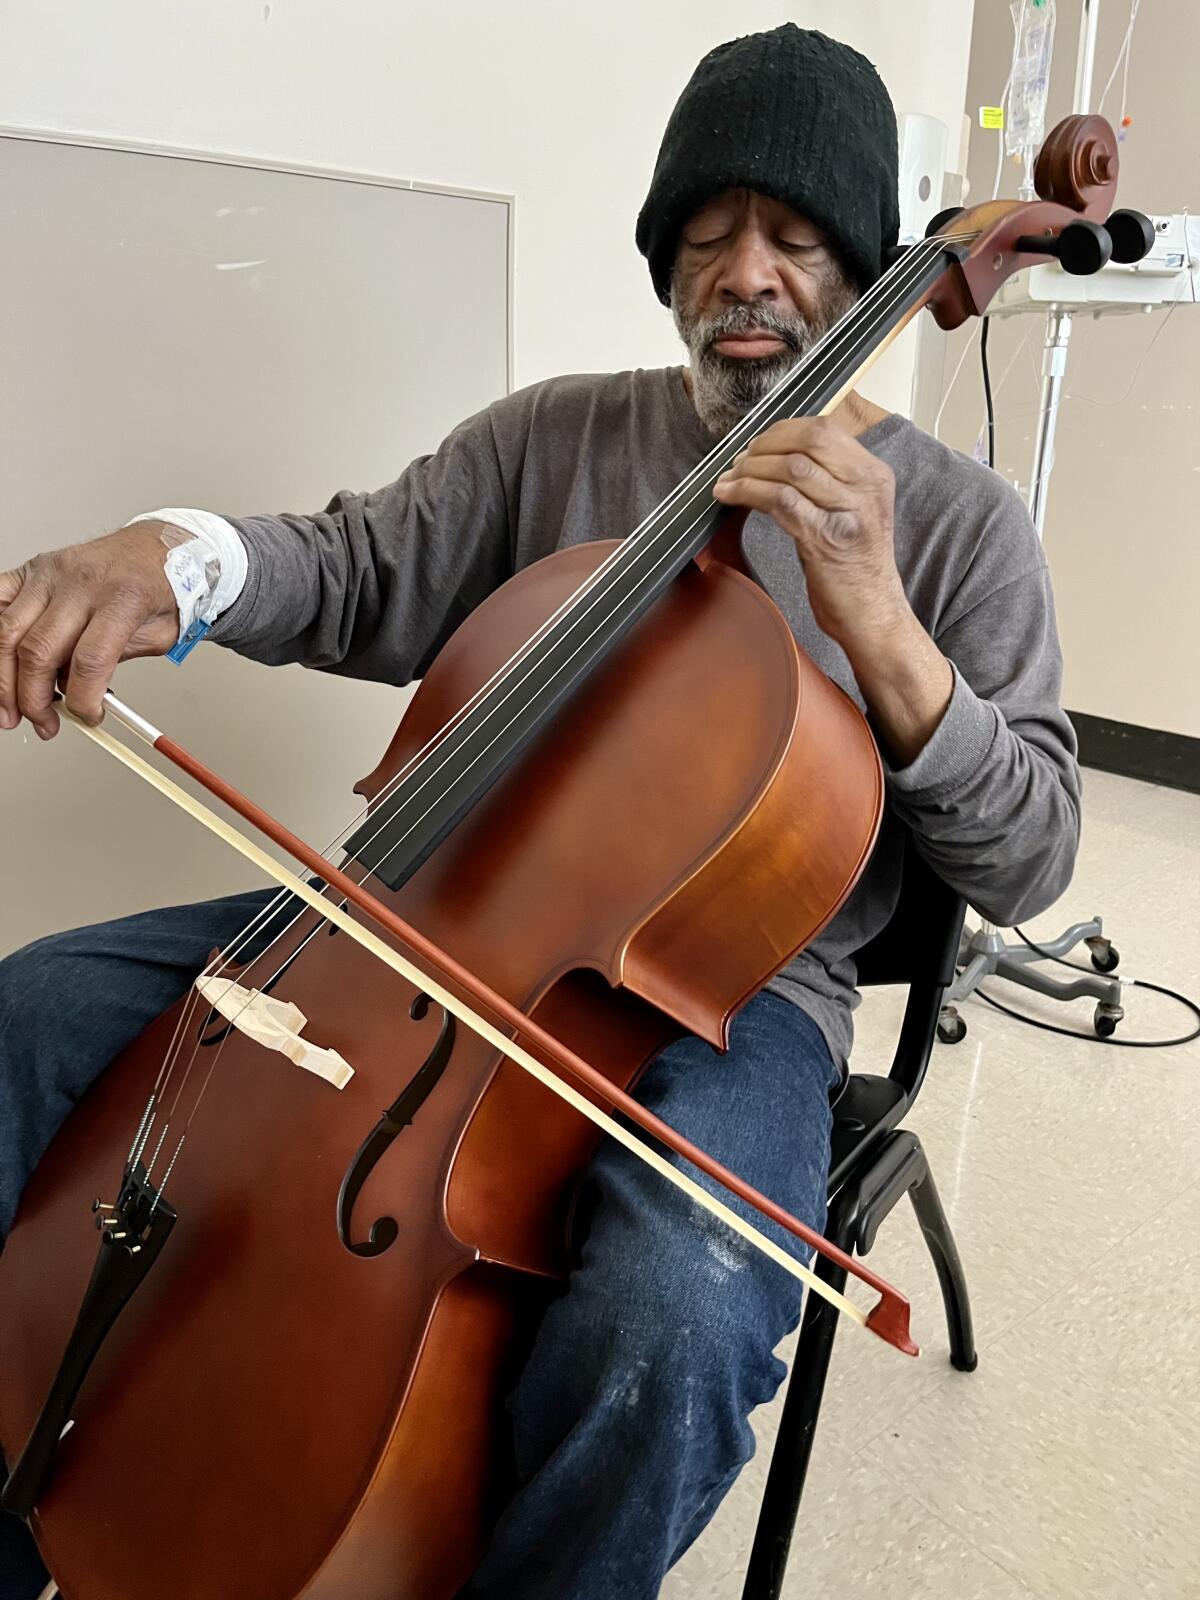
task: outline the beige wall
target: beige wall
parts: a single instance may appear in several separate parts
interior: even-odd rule
[[[1046,547],[1054,577],[1066,663],[1065,701],[1072,710],[1189,735],[1200,736],[1200,632],[1196,624],[1200,553],[1195,506],[1200,484],[1200,308],[1178,306],[1163,329],[1164,311],[1142,315],[1075,320],[1046,519]],[[1141,6],[1135,32],[1129,83],[1130,134],[1121,148],[1119,202],[1150,213],[1200,208],[1200,173],[1186,109],[1194,98],[1200,47],[1200,7],[1171,1]],[[1014,362],[997,398],[998,467],[1027,491],[1038,402],[1043,318],[996,320],[988,346],[994,382]],[[1007,0],[978,0],[966,100],[969,110],[998,99],[1007,69],[1011,32]],[[972,353],[946,409],[942,437],[969,451],[974,444],[983,412],[977,359]],[[1060,0],[1050,120],[1070,112],[1080,0]],[[1129,14],[1125,0],[1102,0],[1096,60],[1096,95],[1109,76]],[[991,194],[997,137],[974,129],[970,173],[974,199]],[[1119,76],[1104,111],[1115,122],[1119,106]],[[1002,194],[1016,194],[1015,173],[1006,169]],[[965,335],[957,335],[948,354],[951,371]]]
[[[682,356],[668,316],[655,299],[631,236],[666,117],[700,54],[735,34],[773,26],[786,18],[836,31],[876,61],[901,109],[929,112],[953,126],[962,106],[973,0],[841,0],[841,4],[663,0],[652,6],[621,0],[599,7],[540,0],[420,6],[360,0],[336,7],[319,0],[127,0],[100,6],[80,0],[42,0],[5,11],[0,59],[0,114],[8,125],[372,173],[516,194],[514,378],[518,387],[556,373],[672,363]],[[247,882],[245,871],[164,808],[153,838],[127,824],[119,807],[94,804],[98,754],[16,744],[0,739],[0,805],[15,783],[45,786],[41,830],[5,829],[7,922],[0,926],[0,949],[23,936],[160,902],[226,891]],[[230,662],[245,683],[246,705],[224,696],[186,737],[252,794],[307,796],[311,749],[287,738],[288,723],[301,726],[316,690],[328,709],[335,686],[291,672],[294,710],[270,740],[253,731],[256,669]],[[320,759],[353,780],[388,691],[351,685],[354,701]],[[893,406],[908,401],[911,348],[891,351],[872,378],[872,392]],[[151,662],[123,669],[116,687],[146,701],[141,684],[173,669]],[[98,505],[92,520],[38,534],[38,548],[88,536],[108,515]],[[184,494],[162,487],[169,463],[155,460],[154,484],[137,507],[177,503]],[[0,552],[6,565],[29,552],[21,529],[6,527]],[[213,483],[209,504],[248,511],[228,484]],[[161,692],[187,698],[195,673]],[[154,705],[155,718],[179,733],[168,706]],[[306,811],[284,809],[284,816],[314,829]],[[324,499],[306,486],[296,497],[309,507]]]

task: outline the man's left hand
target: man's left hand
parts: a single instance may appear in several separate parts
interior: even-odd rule
[[[893,536],[894,477],[889,467],[868,451],[845,427],[829,418],[815,417],[778,421],[752,441],[715,485],[714,494],[723,504],[766,513],[795,541],[805,571],[809,600],[817,624],[853,658],[865,642],[887,635],[911,615],[895,562]]]

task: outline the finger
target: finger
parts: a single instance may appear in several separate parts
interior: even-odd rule
[[[729,475],[732,479],[754,478],[792,485],[807,499],[824,509],[847,509],[853,504],[853,491],[843,480],[834,476],[810,455],[793,453],[785,455],[758,455],[740,458],[731,468]]]
[[[784,419],[763,432],[747,446],[746,455],[799,453],[807,455],[824,467],[831,475],[851,484],[871,475],[878,468],[878,460],[842,425],[827,417]]]
[[[26,575],[25,568],[0,573],[0,610],[8,605],[14,600],[24,584]]]
[[[71,653],[65,696],[67,709],[92,726],[102,721],[102,702],[116,669],[140,626],[142,619],[139,610],[110,606],[98,610],[83,629]]]
[[[48,595],[37,586],[31,584],[22,586],[0,615],[0,727],[13,730],[20,722],[17,693],[19,670],[17,651],[27,631],[40,617],[48,602]]]
[[[803,556],[809,536],[817,534],[834,519],[844,518],[849,514],[840,510],[828,511],[814,505],[794,486],[770,479],[743,476],[738,478],[719,479],[714,486],[714,496],[724,504],[742,506],[752,511],[757,510],[773,518],[800,545]]]
[[[69,661],[75,646],[87,623],[90,613],[86,602],[52,601],[26,632],[17,650],[18,663],[17,708],[33,725],[41,738],[51,738],[58,732],[59,718],[53,706],[58,670]]]

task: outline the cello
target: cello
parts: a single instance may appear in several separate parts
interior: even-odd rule
[[[1010,272],[1049,255],[1095,268],[1145,235],[1131,213],[1109,214],[1116,183],[1116,140],[1101,118],[1071,118],[1051,135],[1038,162],[1038,203],[995,203],[947,218],[933,238],[914,246],[629,538],[571,547],[523,570],[472,613],[434,661],[380,765],[359,787],[366,810],[346,834],[340,867],[297,840],[117,701],[115,714],[307,867],[267,912],[270,946],[244,962],[242,937],[215,958],[192,991],[122,1054],[71,1115],[31,1181],[0,1263],[0,1447],[13,1466],[3,1504],[27,1516],[66,1600],[124,1600],[131,1592],[203,1600],[234,1593],[260,1600],[442,1600],[467,1578],[507,1487],[499,1404],[543,1302],[569,1270],[571,1208],[604,1102],[827,1256],[832,1248],[675,1137],[627,1097],[645,1063],[684,1029],[721,1046],[735,1011],[835,915],[866,864],[884,806],[880,760],[862,715],[802,653],[740,554],[740,518],[713,504],[711,485],[741,448],[778,418],[826,412],[923,304],[948,328],[981,311]],[[909,1350],[904,1300],[855,1262],[847,1266],[882,1295],[866,1325]],[[718,759],[700,760],[720,729]]]

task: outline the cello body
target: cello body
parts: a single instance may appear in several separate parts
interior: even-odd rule
[[[411,1121],[371,1166],[353,1203],[351,1249],[335,1226],[340,1185],[366,1135],[447,1032],[437,1007],[330,927],[303,947],[275,992],[305,1012],[308,1037],[338,1051],[355,1071],[342,1092],[233,1030],[224,1042],[170,1187],[179,1222],[153,1271],[103,1343],[31,1524],[65,1600],[228,1600],[450,1600],[473,1568],[509,1487],[502,1400],[547,1297],[570,1271],[572,1206],[596,1131],[465,1027],[451,1033],[445,1070]],[[860,875],[879,827],[884,792],[878,754],[859,710],[798,649],[783,617],[737,559],[738,518],[653,606],[557,717],[398,892],[370,879],[372,891],[623,1088],[684,1029],[722,1046],[735,1011],[833,916]],[[96,1252],[89,1205],[111,1190],[178,1019],[178,1006],[129,1046],[72,1113],[30,1182],[0,1265],[0,1445],[10,1463],[20,1452],[51,1384]],[[436,658],[378,769],[359,788],[370,800],[615,548],[600,542],[569,547],[520,572],[472,613]],[[306,911],[271,953],[271,971],[317,922]],[[394,1218],[395,1242],[373,1251],[372,1224]]]

